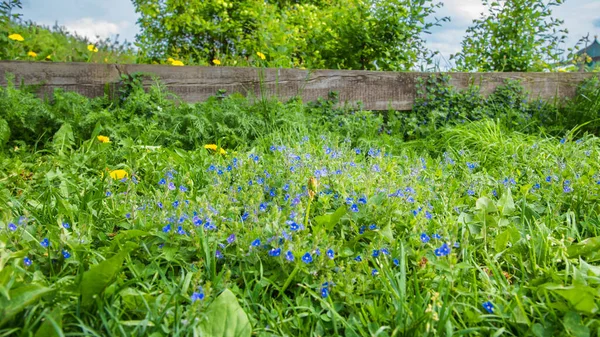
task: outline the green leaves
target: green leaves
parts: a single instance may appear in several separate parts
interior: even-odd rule
[[[499,207],[501,211],[501,215],[506,216],[511,215],[516,209],[512,196],[510,188],[507,188],[505,192],[501,197],[498,202],[498,207]]]
[[[239,304],[234,294],[227,288],[211,303],[206,311],[206,320],[203,321],[200,326],[201,331],[207,336],[216,337],[247,337],[251,336],[252,328],[246,314]]]
[[[125,250],[120,252],[116,255],[92,267],[84,273],[79,287],[81,295],[81,302],[83,306],[87,306],[93,303],[95,296],[99,295],[101,292],[113,282],[123,263],[125,258],[129,252],[129,250]]]
[[[9,298],[0,295],[0,326],[3,325],[28,306],[36,302],[44,295],[53,291],[53,289],[37,284],[33,283],[31,284],[27,284],[14,288],[9,291]]]
[[[518,230],[513,226],[509,226],[509,227],[499,234],[496,238],[494,247],[497,252],[500,252],[504,250],[509,242],[512,244],[516,243],[520,238],[520,234]]]
[[[584,240],[579,243],[572,245],[567,248],[567,252],[570,258],[585,257],[588,262],[591,262],[600,260],[600,236],[589,238]]]
[[[496,206],[492,200],[487,197],[480,197],[476,202],[476,209],[479,210],[485,214],[490,213],[496,212],[497,210]]]
[[[54,149],[57,153],[62,153],[66,150],[71,148],[74,144],[74,137],[72,128],[69,123],[64,123],[60,128],[55,134],[53,138],[52,145]]]
[[[338,208],[335,212],[322,215],[314,217],[314,221],[320,226],[324,226],[327,231],[331,231],[334,227],[347,212],[347,207],[343,206]]]
[[[561,296],[568,301],[573,308],[581,312],[589,314],[593,314],[597,312],[598,308],[595,302],[595,299],[598,293],[597,290],[591,287],[582,285],[573,285],[571,286],[546,286],[546,288]]]

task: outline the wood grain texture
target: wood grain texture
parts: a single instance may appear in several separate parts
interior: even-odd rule
[[[340,101],[344,103],[354,104],[360,101],[365,109],[374,110],[408,110],[412,108],[416,93],[415,85],[418,77],[428,77],[433,73],[330,70],[317,70],[313,71],[294,69],[185,66],[155,65],[68,63],[5,61],[0,61],[0,85],[7,86],[6,73],[15,75],[15,84],[23,83],[27,85],[42,84],[39,92],[41,96],[51,95],[56,88],[77,92],[88,97],[103,96],[107,88],[114,88],[122,74],[145,73],[144,86],[149,87],[153,82],[150,74],[156,76],[174,93],[187,102],[197,102],[205,100],[221,89],[229,93],[237,92],[251,97],[272,96],[285,100],[298,96],[305,102],[315,101],[319,98],[326,98],[331,91],[338,92]],[[578,83],[587,78],[600,75],[591,73],[449,73],[452,78],[451,83],[455,88],[463,89],[472,83],[480,86],[482,93],[489,94],[507,79],[518,79],[529,93],[532,99],[552,100],[573,97]]]

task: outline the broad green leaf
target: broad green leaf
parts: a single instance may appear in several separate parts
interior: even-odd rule
[[[64,123],[60,128],[55,134],[53,138],[52,146],[56,152],[61,153],[68,149],[72,147],[74,143],[74,139],[72,127],[69,123]]]
[[[345,206],[343,206],[339,208],[334,212],[318,216],[314,218],[315,222],[320,226],[324,226],[328,231],[333,230],[334,226],[338,223],[341,218],[346,214],[347,210]]]
[[[498,202],[498,205],[501,209],[501,213],[503,216],[507,216],[512,214],[516,209],[512,196],[511,191],[508,187],[506,191],[501,197]]]
[[[572,307],[581,312],[589,314],[593,314],[597,312],[598,308],[595,301],[596,290],[591,287],[580,285],[573,286],[562,286],[546,287],[550,290],[558,294],[567,300]]]
[[[502,232],[498,234],[495,240],[495,248],[496,252],[500,252],[507,248],[507,244],[510,242],[512,244],[516,243],[520,238],[520,234],[518,230],[512,226],[510,226]]]
[[[35,334],[35,337],[48,337],[61,336],[60,332],[62,332],[62,312],[59,306],[51,312],[45,316],[41,325]]]
[[[600,259],[600,236],[589,238],[571,246],[567,248],[567,252],[570,258],[573,258],[582,256],[587,258],[588,262],[595,261]]]
[[[214,302],[210,304],[206,311],[206,320],[201,323],[200,328],[206,336],[217,337],[247,337],[251,336],[252,329],[249,321],[247,315],[239,304],[234,294],[228,289],[218,296]]]
[[[484,213],[490,213],[498,211],[492,200],[486,197],[480,197],[476,202],[476,208]]]
[[[386,239],[387,239],[389,243],[392,243],[394,240],[393,232],[391,228],[391,224],[389,224],[386,226],[381,230],[380,229],[380,234]]]
[[[28,306],[38,301],[40,297],[54,290],[53,289],[37,284],[33,283],[31,284],[27,284],[10,290],[9,293],[10,299],[4,297],[0,297],[0,326],[3,325]]]
[[[579,337],[590,337],[590,331],[588,327],[583,324],[580,315],[572,311],[568,311],[565,315],[562,322],[564,326],[566,331],[572,336]]]
[[[103,290],[113,282],[123,263],[126,256],[129,252],[128,250],[124,250],[112,257],[92,267],[84,273],[80,286],[80,291],[82,299],[82,305],[85,306],[92,304],[95,296],[100,294]]]

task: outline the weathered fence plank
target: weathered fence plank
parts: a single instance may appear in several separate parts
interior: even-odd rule
[[[218,90],[223,89],[230,93],[238,92],[246,95],[261,96],[261,91],[267,96],[276,96],[284,100],[298,95],[306,102],[324,98],[332,91],[338,92],[340,101],[351,103],[362,102],[364,108],[372,110],[411,110],[415,98],[417,77],[428,77],[433,73],[330,70],[317,70],[313,71],[293,69],[188,66],[180,67],[165,65],[123,65],[107,64],[0,61],[0,85],[6,86],[6,73],[13,73],[17,84],[23,83],[28,85],[41,84],[40,94],[45,95],[51,94],[56,87],[71,91],[75,91],[86,96],[95,97],[104,95],[106,84],[114,84],[118,82],[121,74],[143,73],[156,75],[171,91],[179,96],[183,101],[194,102],[202,101],[215,94]],[[524,87],[530,94],[530,98],[547,100],[573,97],[578,83],[587,78],[600,75],[591,73],[450,73],[452,85],[460,89],[467,88],[470,83],[480,86],[482,93],[488,94],[508,78],[521,80]],[[150,86],[152,81],[149,75],[144,81],[144,86]]]

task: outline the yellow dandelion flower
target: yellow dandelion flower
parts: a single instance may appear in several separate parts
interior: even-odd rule
[[[114,170],[109,173],[111,178],[116,180],[120,180],[128,177],[128,175],[127,171],[120,169],[118,170]]]
[[[184,66],[184,63],[183,62],[178,60],[174,60],[174,61],[170,63],[174,66]]]
[[[266,57],[263,53],[259,52],[256,53],[258,57],[262,60],[265,60],[266,58]]]
[[[15,41],[20,41],[18,42],[24,41],[24,38],[19,34],[15,33],[10,35],[9,34],[8,38]]]
[[[227,153],[223,148],[219,148],[221,149],[219,150],[221,155],[227,154]]]
[[[51,55],[47,55],[46,58],[47,60],[51,60]]]
[[[110,143],[110,138],[106,136],[98,135],[100,136],[97,136],[98,141],[100,141],[102,143]]]
[[[216,144],[208,144],[204,146],[205,149],[209,149],[215,151],[216,151],[218,147],[217,146]]]
[[[94,52],[94,53],[98,52],[98,48],[95,45],[91,44],[87,46],[87,48],[90,52]]]
[[[37,55],[35,52],[31,51],[29,51],[27,55],[30,57],[34,58],[38,56]]]
[[[173,58],[169,57],[167,60],[168,63],[171,63],[175,61]]]
[[[212,64],[219,65],[221,64],[221,61],[217,59],[214,59],[212,62],[214,63]]]

